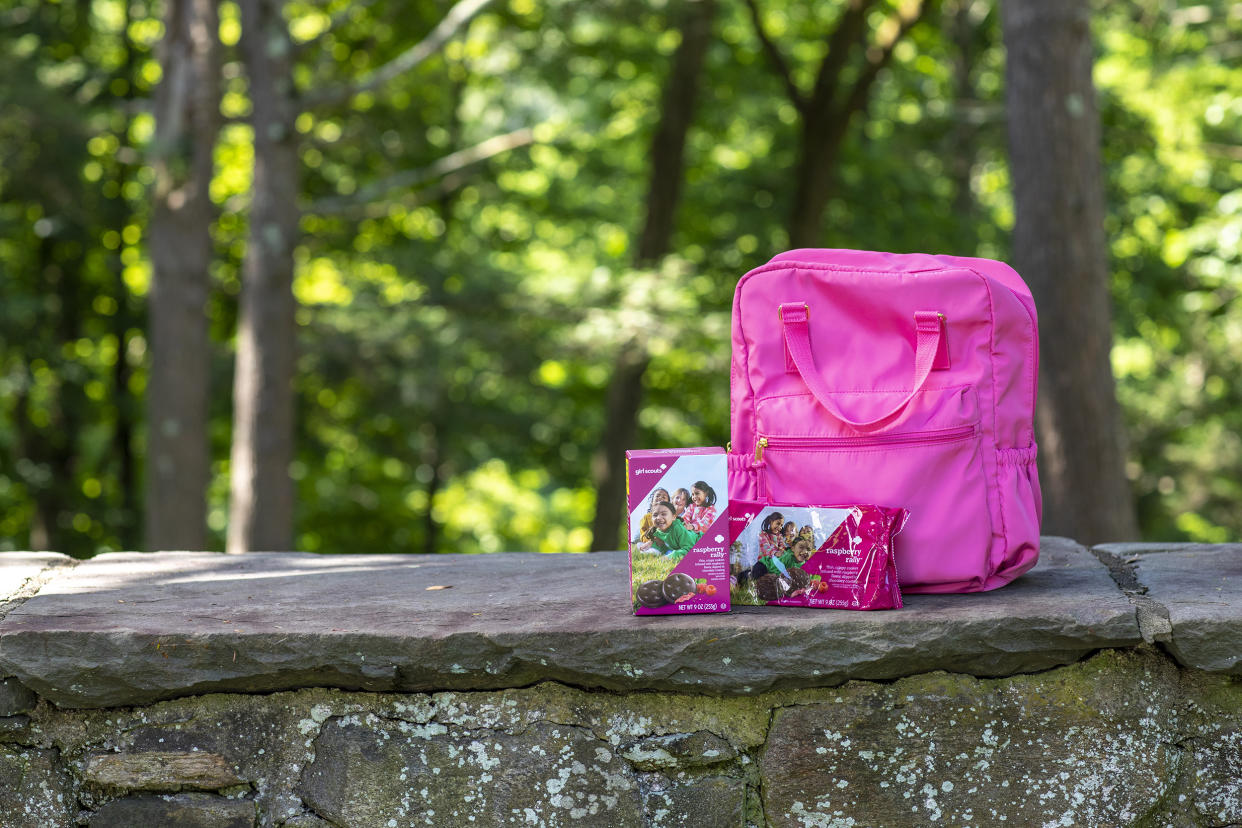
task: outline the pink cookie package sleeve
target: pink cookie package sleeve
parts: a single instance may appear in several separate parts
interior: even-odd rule
[[[728,537],[728,491],[725,452],[720,448],[693,448],[632,450],[626,452],[628,532],[631,602],[636,616],[728,612],[730,608]],[[670,504],[678,490],[698,491],[704,502],[687,507],[680,516],[673,507],[670,525],[658,532],[651,519],[657,494],[668,495]]]

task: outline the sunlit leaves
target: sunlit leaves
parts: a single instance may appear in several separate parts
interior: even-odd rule
[[[239,43],[241,34],[241,27],[240,10],[236,2],[221,2],[219,9],[220,24],[219,29],[219,36],[222,43],[226,46],[235,46]]]
[[[1242,309],[1236,299],[1242,287],[1242,212],[1238,210],[1242,170],[1231,154],[1242,131],[1242,74],[1219,58],[1218,50],[1237,40],[1242,23],[1228,14],[1227,4],[1207,4],[1166,14],[1166,8],[1136,0],[1103,17],[1099,31],[1104,50],[1097,63],[1097,82],[1105,93],[1105,151],[1112,209],[1108,228],[1118,269],[1114,284],[1120,333],[1114,358],[1121,400],[1127,411],[1135,460],[1129,468],[1139,494],[1144,532],[1149,536],[1214,541],[1237,537],[1242,530],[1236,507],[1242,459],[1236,436],[1242,426],[1242,398],[1232,380],[1242,348]],[[1142,28],[1122,25],[1119,15],[1142,14],[1147,24]]]
[[[620,349],[640,344],[650,356],[639,445],[722,444],[728,437],[729,313],[735,279],[785,246],[799,116],[764,59],[743,3],[720,3],[700,104],[688,136],[683,201],[673,229],[673,256],[647,269],[630,262],[643,221],[651,141],[677,36],[673,3],[509,0],[493,4],[430,60],[380,88],[297,116],[303,211],[294,290],[300,304],[298,527],[300,544],[315,551],[419,551],[582,550],[594,505],[587,464],[603,425],[604,392]],[[64,521],[76,555],[114,544],[118,463],[108,440],[118,382],[141,392],[145,341],[128,320],[149,281],[143,206],[151,172],[139,156],[153,129],[146,99],[161,75],[152,53],[163,28],[151,8],[115,0],[83,4],[18,4],[2,43],[0,235],[5,341],[0,360],[0,450],[0,539],[26,538],[36,500],[58,482],[51,459],[17,455],[19,421],[36,436],[55,437],[70,416],[84,465],[64,482]],[[1149,537],[1213,540],[1240,537],[1242,393],[1234,379],[1242,341],[1242,80],[1230,51],[1242,35],[1223,1],[1174,8],[1155,0],[1099,4],[1097,80],[1101,93],[1118,342],[1112,360],[1131,431],[1131,475]],[[1003,57],[994,3],[943,3],[941,20],[912,30],[873,89],[869,108],[842,146],[825,224],[826,244],[876,249],[941,251],[1006,258],[1013,213],[1004,147]],[[229,354],[254,173],[247,84],[235,57],[227,58],[214,180],[217,290],[209,300],[216,354],[210,528],[220,534],[227,521]],[[299,96],[357,81],[415,43],[439,21],[445,4],[295,0],[286,9],[297,52],[294,82]],[[842,3],[762,0],[764,22],[807,90]],[[417,175],[455,152],[526,127],[535,141],[443,174]],[[242,33],[237,3],[221,3],[220,38],[233,51]],[[881,2],[871,25],[884,26],[897,2]],[[83,324],[62,337],[58,326],[75,315]]]
[[[143,25],[145,7],[108,0],[79,4],[11,3],[5,9],[5,29],[0,35],[0,112],[0,170],[0,318],[0,385],[7,391],[0,405],[0,464],[6,478],[0,486],[0,549],[46,542],[67,553],[82,556],[132,540],[137,506],[126,468],[140,444],[124,431],[134,423],[134,394],[143,388],[142,359],[145,347],[133,308],[135,293],[145,286],[143,197],[152,177],[141,165],[142,144],[149,139],[150,118],[140,119],[135,103],[150,92],[150,48],[160,26]]]
[[[436,499],[433,514],[444,527],[446,548],[455,552],[500,552],[505,551],[586,552],[590,543],[590,531],[586,526],[593,512],[593,493],[587,488],[556,488],[544,469],[511,470],[501,459],[488,461],[456,481]]]

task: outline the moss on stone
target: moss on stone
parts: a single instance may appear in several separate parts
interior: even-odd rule
[[[0,799],[0,825],[70,826],[94,813],[121,814],[168,796],[188,780],[160,777],[141,803],[115,786],[81,784],[90,758],[171,753],[218,756],[242,784],[200,799],[231,819],[243,811],[224,802],[254,803],[260,825],[481,824],[666,824],[741,825],[988,824],[1022,824],[1211,825],[1242,821],[1242,681],[1180,669],[1155,647],[1101,652],[1082,662],[1034,674],[991,679],[940,671],[884,682],[853,681],[838,687],[728,697],[669,693],[588,691],[548,682],[517,690],[397,694],[311,689],[264,695],[213,694],[133,708],[73,712],[38,703],[21,729],[23,744],[0,745],[0,781],[21,794]]]

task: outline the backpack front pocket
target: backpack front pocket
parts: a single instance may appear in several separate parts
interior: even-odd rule
[[[992,524],[980,429],[976,415],[967,423],[945,424],[942,417],[918,418],[922,425],[934,424],[940,427],[857,436],[797,436],[759,433],[753,458],[762,496],[774,503],[821,505],[856,503],[907,508],[911,517],[896,543],[897,569],[903,592],[961,592],[982,589],[987,576],[988,556],[992,541]]]

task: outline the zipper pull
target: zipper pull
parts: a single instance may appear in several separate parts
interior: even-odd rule
[[[768,439],[765,437],[760,437],[757,442],[755,450],[755,463],[762,463],[763,451],[768,445]]]

